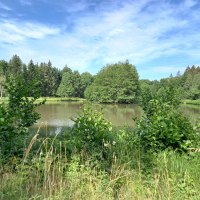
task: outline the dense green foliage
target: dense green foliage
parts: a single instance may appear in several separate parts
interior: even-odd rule
[[[162,150],[169,148],[179,151],[187,151],[188,148],[192,146],[195,138],[195,132],[191,124],[187,118],[183,116],[181,112],[177,110],[173,106],[158,100],[154,99],[148,102],[147,106],[151,108],[147,110],[146,116],[145,116],[138,122],[137,131],[141,138],[141,143],[143,147],[147,150],[155,151]]]
[[[179,99],[199,100],[200,98],[200,69],[199,65],[198,67],[193,66],[191,67],[187,67],[182,76],[179,71],[175,77],[172,76],[172,75],[168,78],[160,79],[162,80],[158,81],[140,80],[140,87],[142,91],[148,89],[152,95],[158,94],[163,98],[164,91],[165,91],[167,87],[171,87],[173,84],[173,86],[176,90],[176,95]]]
[[[144,156],[136,153],[134,158],[138,165],[136,168],[130,168],[129,163],[121,164],[121,158],[119,157],[114,161],[113,161],[110,173],[94,168],[89,162],[81,165],[79,163],[80,157],[75,155],[70,162],[59,150],[59,148],[53,148],[48,151],[44,151],[34,155],[33,159],[34,161],[30,164],[24,164],[18,163],[16,172],[11,171],[8,165],[6,172],[4,171],[0,176],[1,180],[0,189],[0,199],[4,200],[13,199],[11,200],[34,199],[50,199],[55,200],[66,199],[75,200],[79,199],[90,200],[98,199],[105,200],[112,200],[116,199],[120,200],[145,199],[159,200],[180,199],[193,199],[198,200],[200,195],[199,189],[200,185],[199,176],[200,176],[199,165],[200,158],[198,153],[197,153],[190,157],[186,155],[179,155],[173,152],[163,152],[158,154],[156,158],[153,159],[154,167],[148,170],[140,168],[140,165],[144,164],[144,162],[139,156]],[[46,141],[43,145],[51,145],[53,144]],[[42,152],[42,156],[38,154]]]
[[[29,90],[25,86],[23,78],[18,77],[17,79],[9,78],[5,86],[6,90],[8,94],[8,100],[9,100],[7,104],[0,104],[0,153],[5,156],[6,159],[14,155],[18,155],[22,154],[24,150],[18,148],[22,148],[20,140],[21,140],[23,135],[28,134],[28,127],[34,124],[39,117],[38,113],[35,112],[35,107],[42,103],[36,104],[35,101],[38,97],[38,93],[32,93],[32,98],[27,98]]]
[[[40,65],[36,64],[31,60],[28,64],[29,65],[25,65],[17,55],[14,55],[9,62],[7,62],[3,60],[0,61],[0,81],[3,77],[4,82],[4,84],[8,78],[9,80],[9,77],[13,77],[17,79],[18,77],[23,78],[24,84],[27,88],[29,90],[28,95],[32,97],[35,92],[39,92],[40,96],[46,97],[47,96],[55,96],[56,94],[57,89],[60,83],[61,78],[61,74],[59,70],[57,68],[53,67],[50,61],[47,63],[41,63]],[[6,96],[5,91],[4,89],[2,92],[2,96]],[[0,82],[1,85],[1,81]]]
[[[143,140],[151,146],[151,141],[144,138],[138,141],[138,136],[134,130],[124,128],[119,130],[115,129],[111,129],[111,124],[102,117],[102,113],[86,109],[75,120],[74,127],[60,135],[45,137],[33,138],[27,148],[23,159],[16,158],[10,161],[8,164],[0,165],[0,176],[1,180],[0,191],[0,198],[5,199],[100,199],[177,199],[198,199],[200,183],[199,178],[200,174],[199,169],[200,162],[199,153],[191,152],[180,154],[174,151],[157,151],[155,155],[148,151],[142,151],[148,146],[142,146]],[[74,150],[69,154],[68,152],[69,144]],[[159,127],[159,122],[153,125]],[[176,125],[176,121],[171,121]],[[171,128],[176,131],[176,127]],[[162,113],[156,113],[162,116]],[[152,146],[147,147],[152,149]],[[181,123],[185,121],[178,121]]]
[[[107,102],[129,103],[136,102],[139,92],[139,85],[138,74],[135,67],[127,62],[123,62],[125,63],[120,62],[116,64],[108,65],[101,70],[96,76],[94,81],[90,87],[89,86],[85,92],[85,94],[86,98],[92,101]]]
[[[81,74],[80,75],[78,71],[73,71],[69,68],[66,66],[63,70],[61,83],[60,84],[57,91],[57,95],[63,97],[79,97],[83,98],[84,96],[84,92],[89,85],[93,82],[93,77],[90,73],[86,72]]]
[[[105,102],[132,103],[140,99],[140,93],[141,93],[148,88],[152,96],[159,93],[162,98],[165,90],[172,85],[176,88],[177,94],[181,100],[200,100],[200,67],[187,67],[184,73],[177,72],[177,75],[173,77],[171,74],[169,78],[164,78],[159,81],[142,80],[138,80],[138,74],[135,67],[126,61],[108,65],[101,69],[96,76],[93,76],[87,72],[81,74],[77,71],[72,71],[67,65],[61,70],[52,66],[51,62],[36,64],[31,60],[27,65],[23,63],[19,56],[15,55],[7,62],[0,59],[0,97],[6,96],[4,85],[8,77],[15,77],[22,76],[24,79],[24,83],[29,87],[29,97],[36,91],[40,92],[40,97],[53,97],[57,96],[64,97],[71,97],[86,98],[92,101]]]
[[[0,105],[0,199],[95,199],[198,199],[200,195],[199,167],[200,123],[193,127],[187,119],[179,112],[179,104],[181,99],[186,99],[199,101],[199,67],[187,68],[182,76],[178,73],[176,77],[172,77],[158,81],[139,80],[136,68],[127,62],[110,65],[104,68],[94,77],[88,73],[81,74],[66,67],[61,71],[51,66],[51,62],[36,64],[32,61],[26,66],[16,54],[9,62],[0,61],[0,90],[1,96],[8,96],[8,102]],[[140,100],[145,115],[138,121],[135,128],[126,127],[118,129],[112,128],[112,124],[103,118],[102,113],[91,109],[85,109],[74,121],[74,126],[63,131],[56,135],[48,135],[47,131],[44,136],[39,130],[32,139],[28,129],[39,117],[35,110],[38,105],[35,100],[40,96],[83,97],[84,93],[89,100],[104,102],[123,102],[130,103]]]
[[[57,96],[64,97],[79,97],[84,98],[84,92],[89,85],[93,82],[93,77],[90,73],[86,72],[81,74],[77,71],[72,71],[69,67],[65,66],[62,71],[57,68],[52,66],[51,62],[45,63],[35,64],[31,59],[27,66],[25,63],[24,65],[18,55],[14,55],[9,62],[3,61],[5,60],[0,60],[0,96],[6,96],[4,85],[6,81],[9,77],[13,77],[17,78],[19,76],[23,77],[24,83],[29,89],[28,96],[32,96],[35,91],[39,92],[41,97],[53,97]]]
[[[111,123],[103,118],[103,114],[97,111],[93,111],[89,108],[85,109],[84,109],[82,113],[77,117],[74,120],[75,123],[73,127],[72,133],[74,137],[73,138],[74,146],[78,152],[83,152],[87,155],[83,156],[90,156],[93,160],[98,158],[99,161],[103,162],[103,160],[108,159],[108,155],[111,147],[113,144],[112,131],[111,133],[112,127]]]
[[[0,199],[92,199],[135,199],[139,198],[144,199],[175,199],[179,198],[186,199],[198,199],[200,183],[199,180],[199,154],[194,152],[190,152],[189,147],[197,149],[199,142],[199,125],[193,129],[190,123],[177,111],[178,103],[175,98],[176,91],[167,87],[162,99],[158,93],[157,99],[152,99],[151,95],[143,95],[144,102],[147,102],[148,106],[144,106],[145,116],[137,124],[135,129],[126,128],[118,129],[112,129],[111,123],[104,119],[102,113],[89,109],[85,109],[78,117],[74,119],[75,124],[72,129],[65,130],[58,135],[52,136],[47,133],[43,136],[39,132],[30,140],[24,140],[28,134],[27,127],[34,123],[38,116],[33,110],[37,105],[33,104],[38,95],[36,93],[32,99],[26,97],[28,90],[24,87],[23,78],[17,82],[13,80],[9,81],[6,87],[9,98],[9,104],[0,107],[0,130],[1,128],[0,175],[1,182],[0,189]],[[17,144],[20,140],[24,141],[25,149],[18,149],[24,147]],[[172,151],[165,151],[169,148],[183,152],[182,154]],[[171,97],[168,91],[171,91]],[[187,154],[183,153],[187,150]]]
[[[179,92],[170,82],[168,84],[160,88],[156,93],[151,91],[149,87],[143,88],[141,97],[142,97],[141,105],[145,113],[145,115],[139,121],[137,125],[137,133],[140,137],[142,146],[147,150],[155,151],[162,150],[169,148],[179,151],[185,151],[194,144],[195,138],[197,136],[188,118],[187,118],[182,114],[179,109],[180,99]]]
[[[57,95],[59,96],[68,97],[73,97],[75,92],[75,90],[73,84],[73,76],[72,78],[73,73],[71,69],[69,67],[67,71],[65,67],[65,70],[62,75],[62,79],[57,91]]]

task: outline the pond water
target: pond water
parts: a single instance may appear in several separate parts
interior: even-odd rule
[[[87,103],[85,104],[81,102],[61,102],[63,103],[53,104],[48,104],[42,105],[37,108],[37,112],[41,115],[41,117],[36,124],[38,127],[41,123],[46,124],[49,126],[57,127],[61,127],[72,126],[73,124],[72,118],[75,118],[82,110],[84,106],[88,106]],[[138,105],[130,104],[94,104],[89,106],[93,108],[102,112],[105,118],[112,122],[113,126],[121,126],[125,125],[134,126],[134,122],[133,118],[142,116],[142,110]]]
[[[180,108],[184,115],[189,118],[192,124],[194,124],[198,121],[196,120],[200,120],[200,106],[196,105],[182,105],[181,108]]]
[[[41,132],[44,134],[53,134],[58,133],[63,129],[66,127],[70,127],[74,124],[72,119],[76,117],[81,112],[84,107],[84,106],[88,107],[88,103],[78,102],[58,102],[60,103],[50,104],[45,104],[40,106],[35,110],[40,114],[40,118],[37,122],[30,130],[31,132],[36,133],[39,127],[40,127]],[[90,104],[89,106],[96,110],[101,111],[106,119],[110,121],[114,126],[118,126],[118,127],[126,125],[133,127],[134,127],[135,123],[133,119],[137,117],[141,117],[143,112],[141,108],[137,105],[131,104]]]
[[[54,133],[61,130],[61,128],[66,127],[72,126],[73,124],[72,118],[76,117],[78,113],[80,113],[84,106],[87,106],[82,102],[61,102],[56,104],[48,104],[42,105],[37,108],[37,112],[41,114],[41,117],[35,125],[34,124],[35,128],[40,127],[48,127],[48,132]],[[131,104],[92,104],[92,108],[103,112],[105,118],[112,122],[113,125],[118,127],[122,126],[127,125],[134,127],[135,123],[133,119],[141,117],[143,112],[141,108],[137,105]],[[181,106],[181,109],[186,116],[190,118],[191,122],[194,123],[200,115],[200,106]]]

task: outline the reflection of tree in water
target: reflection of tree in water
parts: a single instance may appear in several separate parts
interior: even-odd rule
[[[70,126],[71,121],[70,120],[71,118],[76,116],[81,111],[84,106],[84,103],[76,102],[60,102],[62,103],[55,104],[51,104],[41,105],[37,110],[41,115],[41,119],[38,121],[42,122],[46,122],[47,121],[50,126]],[[122,126],[126,124],[133,126],[135,125],[133,118],[142,116],[143,112],[142,110],[139,106],[132,104],[92,104],[85,103],[85,106],[92,106],[94,110],[95,109],[99,111],[103,112],[105,118],[112,122],[113,126]],[[190,118],[190,119],[193,124],[197,120],[200,115],[200,107],[198,106],[182,106],[181,109],[183,113],[184,113],[186,117]]]
[[[70,119],[74,117],[80,112],[83,107],[83,103],[77,102],[61,102],[63,103],[53,104],[48,104],[40,106],[37,110],[41,115],[41,120],[40,118],[39,122],[48,122],[49,125],[56,126],[71,126],[71,121]]]
[[[136,105],[130,104],[100,104],[95,106],[95,109],[100,110],[102,111],[106,119],[107,119],[113,123],[113,125],[118,126],[128,125],[133,126],[135,125],[133,118],[137,117],[141,117],[142,113],[142,111],[140,107]]]
[[[180,108],[184,115],[189,118],[192,123],[195,124],[200,117],[200,106],[184,105],[185,106],[181,106],[181,108]]]

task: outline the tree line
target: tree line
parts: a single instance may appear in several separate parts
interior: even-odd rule
[[[164,95],[165,92],[166,94],[166,88],[168,88],[172,86],[176,90],[176,94],[179,99],[186,99],[195,100],[200,99],[200,67],[198,66],[194,66],[190,67],[188,66],[182,74],[181,74],[179,70],[175,76],[171,74],[168,78],[164,78],[159,81],[155,80],[155,81],[144,80],[140,80],[140,88],[143,93],[145,90],[149,90],[150,93],[153,94],[157,93],[160,97]]]
[[[146,93],[163,96],[171,84],[176,90],[176,92],[180,99],[190,99],[194,100],[200,98],[200,67],[198,66],[187,67],[183,74],[178,71],[175,77],[171,75],[167,78],[164,78],[159,81],[157,80],[153,81],[147,80],[140,80],[135,66],[126,61],[107,65],[100,70],[95,76],[87,72],[81,74],[76,70],[74,71],[66,65],[61,71],[57,67],[53,67],[51,61],[39,63],[41,64],[35,63],[31,60],[27,65],[23,63],[20,57],[15,54],[8,62],[4,60],[0,60],[0,96],[7,96],[4,86],[10,77],[17,79],[21,79],[22,84],[26,87],[29,96],[33,96],[37,91],[41,97],[76,97],[85,98],[92,101],[105,102],[110,103],[114,102],[121,103],[131,103],[140,101],[140,96]]]
[[[93,81],[93,77],[90,73],[86,72],[81,74],[77,71],[73,71],[66,65],[61,71],[57,67],[53,67],[51,61],[48,61],[48,63],[43,62],[39,64],[37,63],[35,64],[31,59],[27,66],[23,63],[19,56],[15,55],[7,62],[4,60],[0,60],[0,84],[1,96],[6,96],[5,92],[4,87],[5,82],[11,77],[13,77],[17,79],[21,79],[26,87],[29,91],[29,97],[37,90],[40,94],[41,97],[53,97],[57,96],[74,97],[83,97],[84,91],[89,84]]]

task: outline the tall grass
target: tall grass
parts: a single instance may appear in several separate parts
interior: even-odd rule
[[[47,137],[42,140],[38,149],[34,150],[34,154],[32,153],[35,143],[37,143],[37,139],[32,140],[24,154],[25,155],[22,161],[14,158],[10,161],[8,165],[1,165],[0,172],[0,199],[5,200],[35,199],[62,200],[72,199],[76,200],[81,199],[89,200],[130,199],[150,199],[158,199],[162,200],[169,199],[199,199],[200,195],[200,169],[200,153],[192,153],[189,155],[180,154],[170,151],[165,151],[155,155],[144,155],[144,153],[139,151],[128,152],[125,146],[119,146],[118,153],[113,152],[111,165],[109,170],[100,168],[101,162],[96,161],[96,164],[89,158],[83,162],[82,159],[83,155],[74,153],[71,157],[67,157],[67,145],[60,140],[55,146],[56,138],[52,139]],[[148,162],[148,157],[151,158],[152,166]]]

